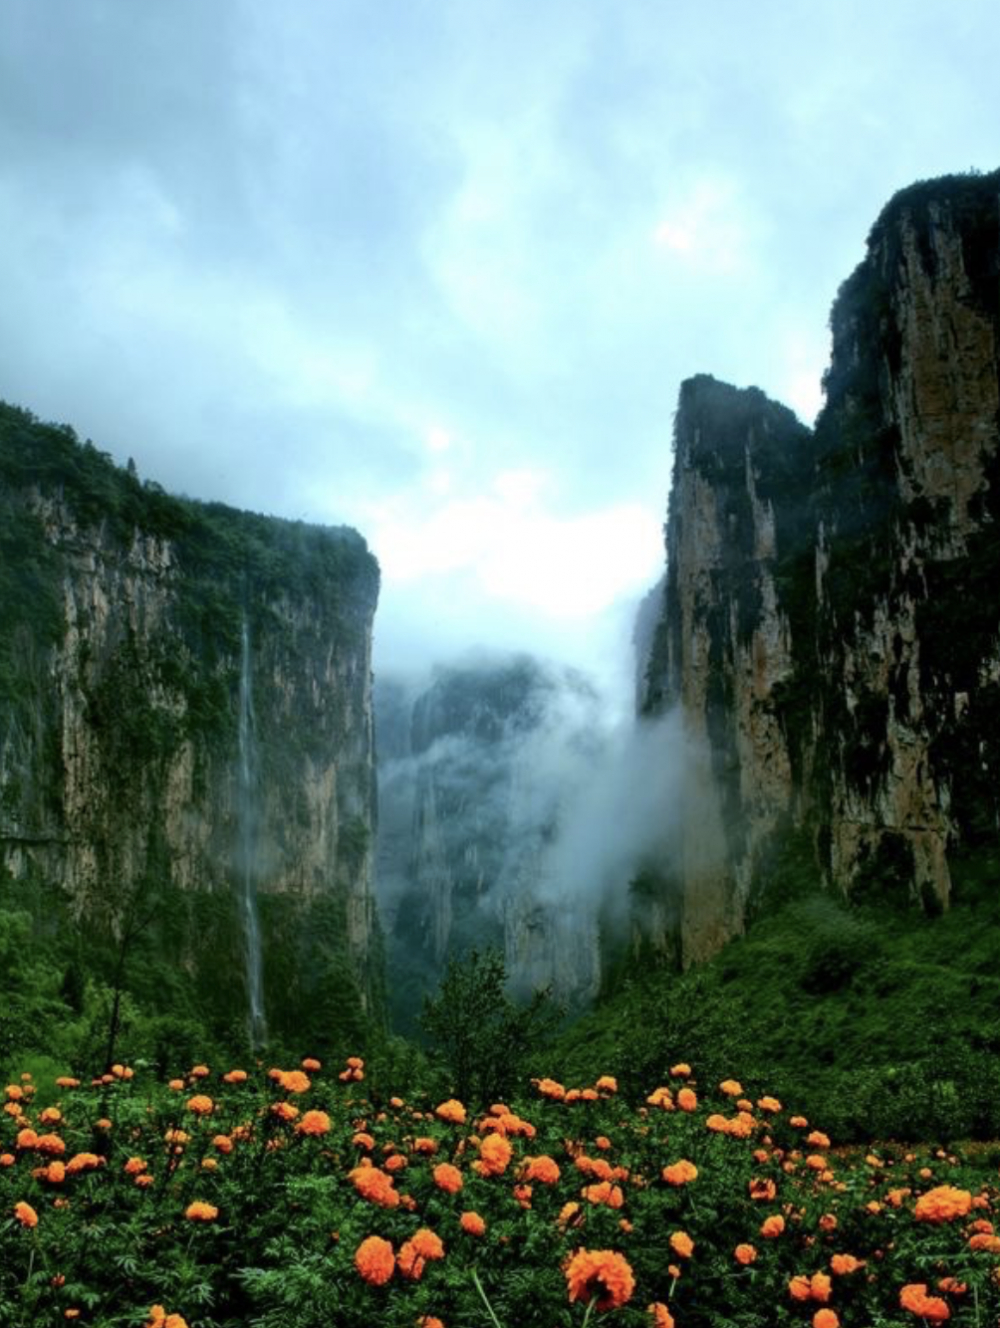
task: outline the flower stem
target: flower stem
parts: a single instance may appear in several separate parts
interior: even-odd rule
[[[471,1269],[473,1281],[492,1321],[496,1328],[503,1328],[493,1309],[486,1295],[475,1268]]]

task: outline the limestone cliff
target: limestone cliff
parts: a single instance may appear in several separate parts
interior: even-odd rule
[[[0,415],[0,602],[0,865],[21,898],[58,928],[69,915],[87,943],[113,942],[138,914],[149,914],[148,939],[196,1007],[223,1031],[247,1019],[255,963],[262,986],[254,1033],[324,1035],[323,1021],[357,1018],[370,1002],[374,913],[372,857],[374,790],[370,647],[379,572],[362,539],[351,530],[310,527],[169,497],[63,430],[40,425],[25,413],[4,406]]]
[[[997,859],[1000,818],[1000,390],[1000,173],[922,183],[896,195],[873,226],[865,260],[840,290],[832,315],[833,346],[824,408],[813,432],[755,389],[737,390],[703,376],[683,384],[677,417],[675,465],[668,520],[666,589],[648,675],[646,709],[680,706],[693,752],[686,790],[687,813],[676,872],[681,898],[684,957],[702,958],[743,927],[750,912],[818,872],[828,885],[853,897],[896,898],[942,909],[960,880]]]

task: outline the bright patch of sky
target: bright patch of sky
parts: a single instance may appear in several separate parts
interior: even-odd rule
[[[673,414],[681,380],[699,371],[764,390],[812,420],[829,351],[827,316],[838,287],[862,256],[867,230],[892,192],[920,177],[999,165],[1000,85],[994,73],[1000,14],[992,0],[911,0],[718,3],[710,9],[612,0],[511,1],[302,0],[281,9],[254,1],[8,0],[0,27],[0,396],[62,422],[169,489],[286,516],[358,526],[384,569],[375,666],[392,671],[482,642],[539,651],[599,671],[628,646],[631,606],[662,570]]]

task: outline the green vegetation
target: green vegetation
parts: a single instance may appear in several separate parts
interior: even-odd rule
[[[661,1077],[672,1060],[690,1049],[709,1078],[739,1074],[752,1092],[771,1091],[796,1102],[807,1115],[822,1118],[841,1141],[871,1136],[931,1140],[1000,1136],[1000,898],[986,885],[940,917],[881,907],[851,909],[827,895],[814,895],[784,904],[703,965],[683,973],[647,954],[645,967],[595,1011],[575,1025],[550,1054],[562,1073],[581,1079],[603,1069],[633,1089]]]

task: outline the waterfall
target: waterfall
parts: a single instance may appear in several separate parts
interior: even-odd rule
[[[266,1027],[263,999],[261,944],[256,895],[255,869],[255,837],[256,833],[254,716],[251,677],[251,658],[249,628],[245,617],[242,626],[238,737],[239,749],[238,822],[238,861],[248,997],[248,1019],[251,1042],[254,1047],[262,1046],[266,1039]]]

